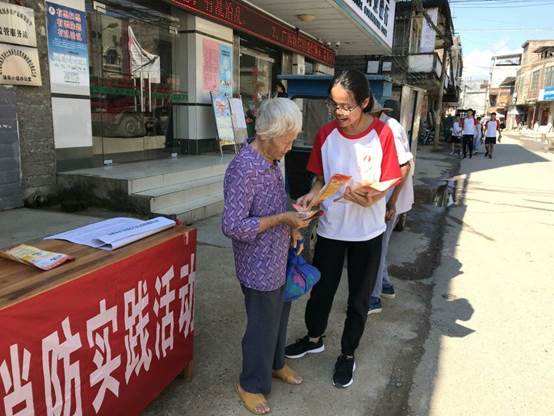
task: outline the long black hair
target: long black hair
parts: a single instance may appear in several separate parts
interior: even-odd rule
[[[352,94],[357,104],[361,105],[365,99],[370,98],[367,107],[363,111],[367,113],[371,112],[374,105],[373,95],[371,92],[367,78],[363,73],[357,70],[346,70],[334,76],[330,84],[328,91],[329,95],[331,94],[331,90],[334,86],[339,85]]]

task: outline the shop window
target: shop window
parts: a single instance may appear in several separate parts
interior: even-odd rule
[[[173,55],[175,38],[170,31],[171,22],[159,11],[145,7],[126,8],[127,2],[118,0],[119,7],[108,6],[105,13],[96,12],[88,3],[91,106],[93,138],[93,150],[96,155],[116,161],[129,161],[167,156],[168,151],[173,151],[172,106],[187,100],[187,93],[181,89],[180,80],[173,72]]]
[[[490,95],[490,106],[495,107],[497,104],[497,95]]]
[[[247,121],[247,128],[249,137],[253,137],[255,133],[254,129],[257,110],[262,100],[270,97],[272,93],[273,89],[274,80],[277,74],[277,70],[275,60],[268,55],[261,52],[243,47],[240,48],[240,91]]]

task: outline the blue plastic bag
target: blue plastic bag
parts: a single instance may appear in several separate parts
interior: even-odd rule
[[[288,254],[286,279],[284,295],[285,303],[296,299],[309,292],[312,288],[320,279],[321,275],[318,269],[306,261],[302,256],[297,254],[297,250],[295,248],[291,248]]]

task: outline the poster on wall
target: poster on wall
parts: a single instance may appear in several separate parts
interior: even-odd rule
[[[219,47],[216,41],[209,39],[203,39],[203,90],[217,92],[218,90],[219,64]]]
[[[52,92],[82,95],[90,95],[89,84],[88,43],[87,33],[86,12],[50,2],[47,2],[48,51],[51,86]]]
[[[35,86],[42,86],[38,52],[36,48],[4,44],[0,44],[0,84]]]
[[[20,45],[36,47],[36,32],[34,14],[33,9],[3,2],[0,2],[0,43],[8,43]]]
[[[219,93],[226,95],[230,97],[232,94],[232,50],[230,46],[223,44],[219,44]]]

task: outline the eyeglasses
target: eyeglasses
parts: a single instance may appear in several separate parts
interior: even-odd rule
[[[348,106],[338,105],[333,101],[330,99],[326,99],[326,104],[328,108],[331,112],[336,112],[337,110],[342,113],[349,114],[356,109],[359,105],[359,104],[354,105],[356,106]]]

